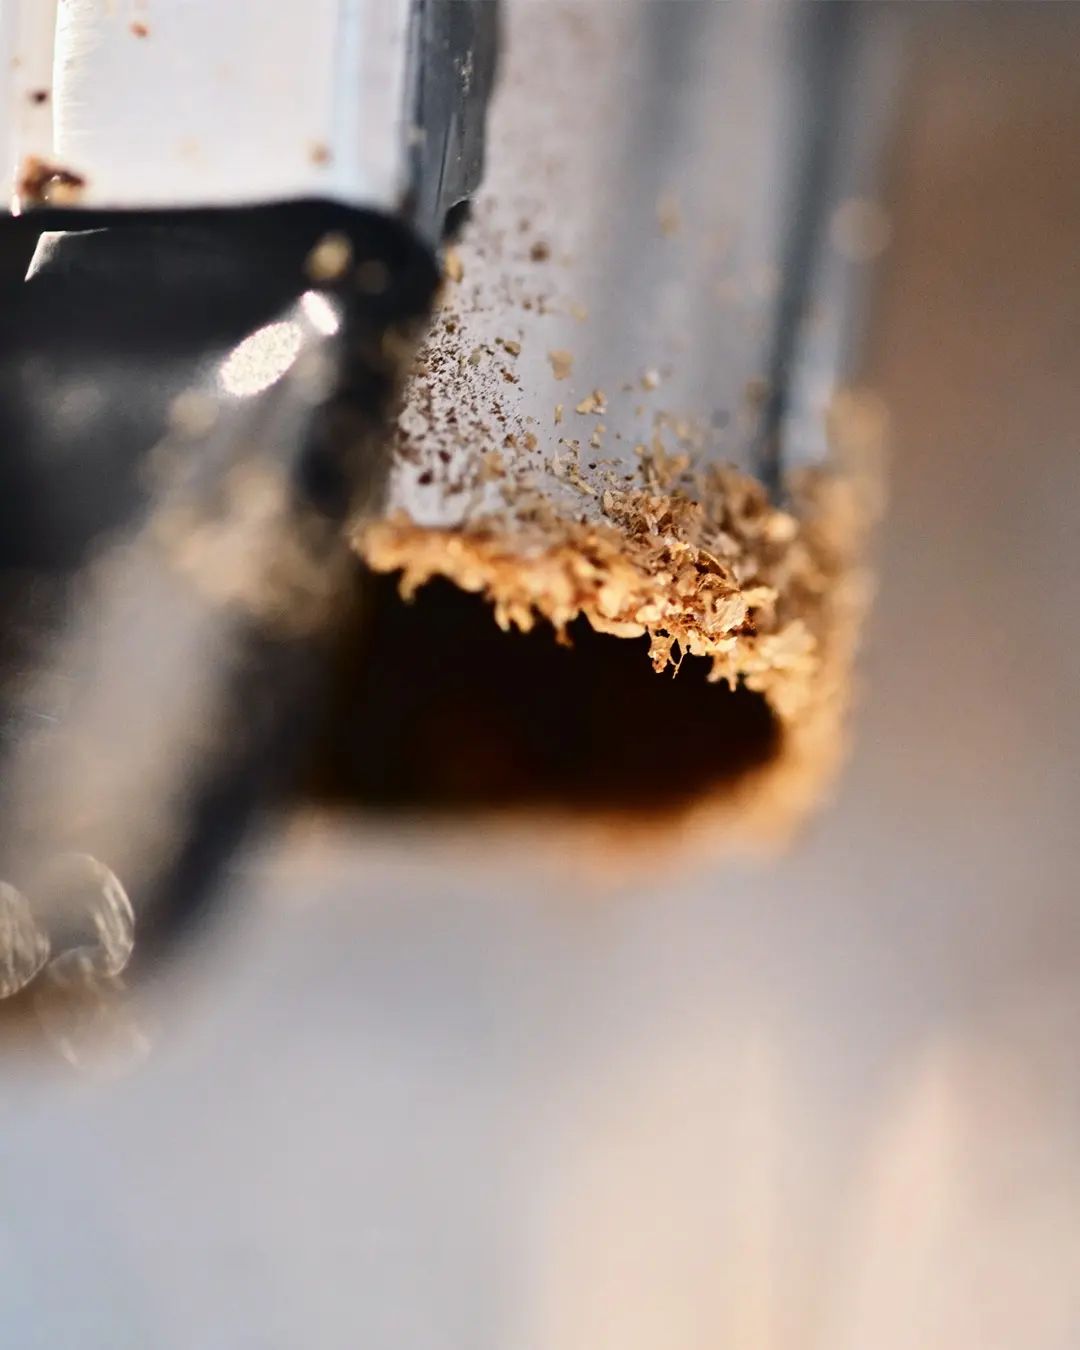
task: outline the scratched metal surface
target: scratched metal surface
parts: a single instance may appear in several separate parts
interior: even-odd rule
[[[326,195],[395,208],[405,185],[404,110],[410,13],[407,0],[388,0],[376,5],[332,0],[277,6],[271,23],[260,0],[183,0],[9,0],[0,13],[0,34],[10,58],[0,76],[0,163],[6,199],[17,203],[28,157],[62,167],[84,180],[79,203],[90,208],[228,205]]]
[[[229,919],[139,1011],[152,1048],[137,1070],[106,1083],[8,1053],[0,1091],[0,1300],[7,1343],[20,1347],[489,1347],[493,1350],[718,1346],[898,1350],[1072,1350],[1080,1328],[1080,921],[1076,901],[1080,646],[1072,619],[1080,586],[1075,530],[1080,504],[1076,136],[1080,15],[1072,6],[927,8],[892,187],[894,242],[873,311],[866,372],[894,414],[892,490],[853,757],[838,796],[791,855],[757,867],[668,874],[606,890],[515,867],[514,856],[359,850],[346,834],[320,860],[284,846],[255,861]]]
[[[485,451],[501,453],[513,478],[525,477],[568,516],[600,517],[602,487],[640,469],[639,449],[659,434],[668,455],[690,452],[696,465],[735,463],[773,485],[783,471],[826,455],[825,413],[836,382],[846,377],[875,249],[856,257],[831,226],[844,202],[873,214],[904,50],[902,26],[888,7],[651,0],[530,3],[510,9],[501,91],[489,131],[489,172],[458,251],[462,275],[450,288],[426,369],[404,414],[386,508],[431,525],[450,524],[503,506],[502,483],[475,474]],[[581,477],[570,487],[554,465],[572,454]]]

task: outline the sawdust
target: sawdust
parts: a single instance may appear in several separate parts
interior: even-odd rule
[[[317,284],[327,284],[341,279],[352,265],[353,259],[353,252],[351,243],[347,237],[335,232],[326,235],[318,242],[307,258],[305,266],[308,277]]]
[[[443,264],[444,274],[447,280],[455,284],[460,284],[464,279],[464,263],[457,248],[450,246],[444,250]]]
[[[565,349],[554,349],[547,354],[555,380],[561,380],[568,378],[572,372],[573,366],[573,354]]]
[[[788,832],[819,798],[842,759],[851,670],[860,620],[868,597],[867,577],[860,562],[873,512],[872,476],[833,469],[806,472],[792,480],[786,509],[773,505],[761,483],[732,469],[710,467],[685,487],[653,463],[642,468],[649,485],[610,482],[600,493],[603,519],[579,519],[523,484],[507,487],[508,506],[452,528],[427,528],[400,514],[358,528],[355,546],[374,571],[400,574],[400,591],[406,601],[437,576],[485,597],[500,628],[527,632],[546,620],[560,642],[580,616],[597,632],[624,639],[647,637],[649,658],[656,673],[676,674],[686,657],[707,659],[710,681],[748,688],[765,698],[784,734],[775,760],[684,813],[680,839],[698,823],[715,844],[723,819],[733,824],[743,843]],[[658,772],[679,773],[675,764],[658,766]]]
[[[583,415],[594,414],[603,414],[607,407],[606,397],[602,390],[595,389],[575,406],[575,411],[579,414]]]
[[[675,817],[657,815],[653,835],[635,818],[637,840],[683,842],[698,828],[708,848],[723,840],[741,845],[786,834],[820,800],[843,757],[845,719],[857,633],[868,590],[863,558],[874,511],[878,418],[863,396],[840,397],[832,410],[830,466],[792,476],[779,503],[757,479],[720,461],[715,423],[677,410],[633,404],[638,389],[655,396],[667,379],[664,366],[628,371],[617,392],[585,389],[553,410],[556,431],[537,438],[534,419],[521,416],[493,354],[500,349],[524,365],[529,347],[495,332],[478,344],[475,337],[515,309],[546,304],[543,291],[475,282],[447,287],[440,316],[419,355],[392,448],[396,488],[385,514],[355,523],[354,546],[373,572],[397,575],[405,601],[439,578],[486,600],[500,629],[528,633],[550,624],[554,642],[572,643],[574,624],[585,622],[598,634],[635,644],[660,678],[671,679],[687,661],[703,663],[721,701],[736,687],[762,697],[782,732],[770,759],[734,776],[721,774]],[[480,211],[467,244],[498,277],[500,258],[521,245],[495,237]],[[575,359],[570,351],[540,346],[534,355],[559,379],[571,379]],[[617,447],[619,421],[629,408],[652,423],[639,439]],[[558,435],[568,411],[600,419],[579,439]],[[600,816],[578,810],[561,822],[586,834],[605,825]],[[655,772],[679,776],[679,763],[657,763]]]

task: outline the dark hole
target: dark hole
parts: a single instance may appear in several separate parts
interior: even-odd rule
[[[765,701],[751,691],[707,683],[708,663],[700,658],[686,658],[678,675],[653,673],[645,641],[599,636],[582,620],[571,628],[572,647],[559,646],[547,624],[528,634],[500,632],[485,601],[442,581],[425,586],[412,604],[399,599],[394,578],[370,579],[354,630],[346,634],[338,684],[314,780],[315,795],[327,805],[382,812],[420,812],[538,807],[600,813],[657,813],[677,811],[768,761],[778,750],[779,728]]]
[[[456,242],[460,237],[471,216],[472,206],[468,198],[453,205],[447,210],[444,222],[443,237],[446,242]]]

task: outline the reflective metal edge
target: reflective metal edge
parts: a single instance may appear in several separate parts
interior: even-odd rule
[[[483,113],[493,65],[494,2],[488,0],[282,0],[269,11],[264,0],[156,0],[153,6],[90,0],[3,0],[0,9],[0,145],[4,196],[16,215],[40,206],[96,211],[226,207],[295,199],[320,199],[408,214],[423,234],[438,236],[446,209],[475,185],[482,158]]]

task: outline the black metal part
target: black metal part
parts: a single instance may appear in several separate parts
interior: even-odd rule
[[[842,148],[843,119],[855,72],[852,65],[855,13],[852,0],[832,0],[827,4],[812,4],[793,11],[794,34],[791,67],[796,133],[788,200],[779,204],[787,225],[780,262],[780,285],[770,323],[770,347],[765,378],[766,393],[757,436],[757,471],[776,498],[784,493],[784,474],[792,466],[785,462],[783,431],[790,400],[793,370],[799,358],[805,321],[814,291],[814,271],[828,225],[829,213],[835,206],[837,156]]]
[[[415,329],[426,318],[438,279],[434,259],[406,228],[380,216],[316,204],[133,220],[58,237],[27,281],[6,281],[0,300],[0,657],[0,873],[35,901],[35,875],[50,858],[70,850],[96,856],[117,874],[133,900],[140,937],[137,954],[198,907],[253,813],[283,785],[313,723],[333,605],[323,611],[280,572],[282,556],[330,586],[347,553],[340,531],[349,509],[380,490],[384,419]],[[267,328],[298,346],[294,361],[278,378],[230,393],[219,376],[231,352]],[[313,281],[311,252],[329,233],[348,242],[351,266]],[[272,483],[274,508],[262,514],[245,483]],[[177,426],[177,410],[194,390],[196,416]],[[300,321],[314,293],[322,327]],[[215,559],[233,557],[239,569],[235,585]],[[64,915],[42,915],[55,940]],[[10,241],[25,254],[24,225]]]
[[[500,13],[499,0],[423,0],[418,17],[421,58],[419,63],[415,126],[412,137],[414,200],[410,214],[422,232],[437,238],[449,214],[476,191],[483,176],[487,109],[497,74]]]

